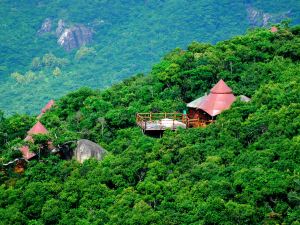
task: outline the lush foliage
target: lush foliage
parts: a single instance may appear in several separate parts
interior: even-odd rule
[[[19,113],[36,113],[51,98],[58,98],[72,90],[85,86],[96,88],[105,88],[138,72],[148,72],[153,64],[159,60],[165,53],[176,47],[186,48],[187,44],[195,40],[203,42],[214,43],[245,32],[250,26],[247,11],[248,5],[259,11],[261,10],[271,15],[284,14],[288,12],[294,23],[300,23],[300,4],[298,0],[290,0],[262,1],[254,0],[240,1],[224,0],[220,1],[214,0],[147,0],[143,1],[133,0],[124,1],[90,0],[55,0],[51,1],[39,0],[23,1],[2,0],[0,8],[1,19],[0,29],[0,108],[8,114]],[[51,18],[55,27],[58,20],[63,19],[69,24],[83,24],[93,29],[94,33],[93,42],[88,46],[67,53],[57,45],[57,38],[52,34],[37,35],[37,32],[46,18]]]
[[[214,45],[193,42],[186,50],[176,49],[165,56],[161,62],[154,67],[148,76],[137,75],[103,91],[96,91],[86,88],[80,89],[61,98],[53,109],[42,116],[42,122],[50,132],[49,137],[56,146],[81,138],[86,138],[99,143],[109,151],[109,155],[102,161],[88,160],[81,165],[74,161],[61,160],[55,156],[41,156],[41,160],[30,161],[24,174],[13,173],[12,169],[3,166],[0,175],[0,221],[5,224],[194,224],[300,224],[300,210],[300,63],[300,26],[291,28],[281,27],[278,33],[272,33],[265,29],[259,29],[248,32],[245,36],[238,36]],[[244,94],[252,98],[251,103],[235,102],[231,109],[224,112],[218,117],[217,122],[205,128],[179,130],[175,132],[167,131],[161,139],[145,136],[135,125],[135,113],[153,111],[180,111],[185,109],[185,103],[207,92],[221,77],[233,88],[235,95]],[[0,155],[3,163],[13,159],[14,148],[20,144],[25,132],[35,122],[29,117],[16,115],[8,118],[0,117]],[[34,143],[39,147],[43,139]]]

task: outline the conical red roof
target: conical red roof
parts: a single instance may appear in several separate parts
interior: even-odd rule
[[[232,89],[229,87],[228,87],[226,83],[221,79],[210,91],[211,93],[216,94],[228,94],[232,93]]]
[[[24,157],[27,161],[28,160],[32,158],[36,155],[34,152],[30,152],[29,147],[27,146],[22,146],[20,149],[21,153],[22,151],[23,159]]]
[[[235,100],[236,97],[232,94],[232,89],[229,87],[227,85],[223,80],[220,80],[211,90],[209,95],[205,96],[201,102],[197,105],[197,108],[201,109],[206,112],[211,116],[215,116],[219,114],[224,110],[229,109],[231,105]]]
[[[44,113],[51,108],[54,104],[55,103],[54,100],[51,99],[45,106],[41,111],[43,113]]]
[[[198,107],[199,108],[206,112],[211,116],[215,116],[219,114],[224,110],[229,109],[231,105],[235,100],[235,96],[232,94],[216,94],[210,93],[201,103]]]
[[[47,134],[48,132],[48,130],[38,121],[27,133],[30,135],[35,134]]]

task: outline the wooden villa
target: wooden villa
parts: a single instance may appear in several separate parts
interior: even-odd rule
[[[231,88],[221,79],[210,91],[210,93],[199,98],[187,104],[188,112],[187,114],[177,113],[137,113],[136,118],[136,122],[139,127],[145,132],[150,133],[161,132],[167,129],[174,130],[178,129],[179,127],[185,129],[191,127],[205,127],[210,124],[214,122],[217,116],[223,111],[230,108],[232,104],[236,99],[233,93]],[[240,100],[248,103],[251,99],[244,95],[240,96]]]
[[[213,122],[218,114],[219,114],[224,110],[229,109],[236,98],[233,94],[231,88],[227,86],[227,85],[222,79],[211,89],[209,94],[201,97],[187,104],[188,110],[188,118],[190,119],[190,123],[192,127],[204,127],[209,124]]]

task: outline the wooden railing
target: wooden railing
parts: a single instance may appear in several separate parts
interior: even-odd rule
[[[167,119],[171,119],[184,122],[184,124],[187,118],[187,115],[180,113],[175,112],[173,113],[155,113],[149,112],[151,113],[137,113],[136,116],[136,121],[138,122],[145,121],[150,122],[159,120],[169,118]]]
[[[151,113],[137,113],[136,116],[136,123],[144,130],[164,130],[168,128],[168,129],[175,130],[180,126],[181,126],[182,128],[182,124],[180,125],[177,122],[177,121],[185,124],[185,129],[186,127],[187,116],[184,114],[175,112],[173,113],[155,113],[149,112]],[[172,121],[163,121],[163,119],[169,119]]]
[[[187,127],[205,127],[210,124],[214,122],[214,120],[202,120],[198,118],[196,119],[189,119],[188,117]]]
[[[168,119],[173,119],[173,128],[175,127],[174,122],[175,121],[179,121],[187,125],[185,126],[188,127],[204,127],[213,122],[213,120],[205,121],[206,120],[196,119],[191,119],[185,114],[175,112],[173,113],[165,113],[167,112],[161,113],[155,113],[149,112],[151,113],[137,113],[136,116],[136,123],[144,129],[148,128],[147,127],[147,123],[150,122],[158,121],[158,123],[163,119],[169,118]]]

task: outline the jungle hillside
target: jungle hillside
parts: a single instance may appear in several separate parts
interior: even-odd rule
[[[56,0],[52,1],[38,0],[24,0],[18,1],[2,0],[0,7],[1,18],[0,24],[0,107],[8,116],[17,113],[26,113],[31,114],[38,113],[41,107],[51,99],[60,97],[83,86],[100,89],[104,89],[129,77],[139,73],[147,74],[156,63],[169,51],[177,47],[185,49],[193,41],[198,41],[213,44],[237,35],[244,34],[247,30],[257,27],[268,27],[283,20],[292,19],[292,24],[300,23],[300,2],[296,0],[277,0],[271,1],[249,0],[238,1],[226,0],[219,1],[215,0],[130,0],[126,1],[86,0]]]
[[[284,22],[278,25],[276,32],[271,32],[269,28],[258,28],[249,30],[244,34],[213,44],[192,41],[186,48],[176,48],[164,55],[160,62],[156,63],[147,75],[139,74],[126,79],[104,90],[81,88],[56,99],[55,105],[41,117],[40,122],[49,130],[48,134],[35,136],[30,148],[38,157],[25,163],[24,171],[15,171],[14,159],[21,157],[19,149],[24,143],[25,134],[37,121],[35,116],[17,114],[12,116],[0,114],[0,223],[5,225],[30,224],[198,224],[208,225],[217,224],[294,224],[300,224],[300,44],[300,26]],[[186,109],[186,104],[208,92],[221,79],[227,82],[236,96],[245,95],[251,98],[251,102],[244,102],[237,99],[230,108],[218,116],[215,122],[204,128],[179,129],[175,131],[166,130],[160,139],[143,134],[135,122],[135,114],[139,112],[181,112]],[[74,151],[78,139],[87,139],[101,145],[108,152],[102,161],[90,159],[82,163],[62,158],[63,153]],[[60,152],[52,153],[46,149],[50,142]]]

